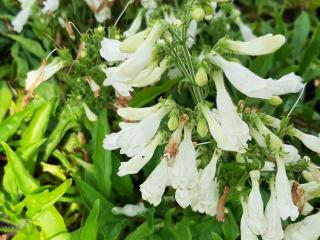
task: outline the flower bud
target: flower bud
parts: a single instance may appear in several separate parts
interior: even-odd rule
[[[198,7],[194,9],[193,8],[192,14],[192,18],[197,21],[201,21],[203,20],[205,16],[205,12],[203,8],[199,7]]]
[[[81,50],[80,55],[81,58],[83,58],[87,57],[87,51],[88,50],[85,49]]]
[[[203,66],[200,66],[196,74],[195,79],[196,84],[201,87],[205,86],[208,82],[208,78],[206,70]]]
[[[173,113],[175,114],[171,114],[171,115],[168,122],[168,128],[171,130],[169,131],[173,131],[178,127],[179,123],[179,120],[177,114]]]
[[[207,135],[208,131],[208,129],[206,121],[204,118],[202,118],[198,121],[197,126],[197,130],[198,134],[202,137],[205,137]]]
[[[283,101],[282,100],[279,96],[272,96],[268,101],[268,103],[274,106],[276,106],[281,105]]]
[[[97,29],[98,32],[101,33],[104,31],[104,27],[100,25],[99,25]]]

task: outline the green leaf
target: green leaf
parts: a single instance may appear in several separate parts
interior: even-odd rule
[[[239,228],[235,219],[231,211],[230,210],[228,214],[226,214],[226,218],[224,222],[222,224],[222,228],[224,236],[226,240],[233,240],[237,239],[238,236],[240,236]]]
[[[100,210],[100,202],[98,198],[95,202],[85,223],[81,230],[80,240],[86,240],[90,239],[93,240],[97,239],[98,227],[98,222]]]
[[[112,172],[112,166],[111,151],[103,149],[103,141],[106,134],[110,132],[110,129],[108,124],[107,111],[103,110],[99,115],[98,119],[95,123],[94,128],[92,134],[92,140],[93,156],[92,156],[95,174],[96,181],[98,190],[105,196],[109,196],[111,191],[111,181],[110,177]]]
[[[310,29],[310,21],[308,13],[304,11],[302,11],[299,16],[294,23],[293,36],[292,38],[293,52],[292,52],[295,59],[297,59],[299,58],[299,54],[303,48],[306,43]]]
[[[20,44],[23,48],[34,55],[40,59],[44,59],[45,58],[47,54],[43,49],[39,42],[31,39],[25,38],[25,37],[21,35],[7,34],[6,36],[14,40]]]
[[[313,60],[317,57],[319,48],[320,46],[320,28],[319,26],[315,32],[314,33],[311,42],[307,48],[304,55],[303,56],[300,66],[300,74],[304,75],[308,69]]]
[[[256,57],[251,63],[250,65],[250,69],[258,75],[265,78],[270,69],[272,65],[273,61],[273,54],[267,54],[269,55],[260,56]]]
[[[20,55],[20,51],[19,46],[16,42],[11,49],[11,54],[14,60],[16,73],[18,80],[20,86],[24,87],[26,83],[25,81],[26,79],[27,73],[29,69],[28,61]]]
[[[211,234],[212,240],[223,240],[217,233],[213,232],[209,233]]]
[[[135,231],[131,232],[125,239],[128,240],[141,240],[145,238],[146,237],[150,236],[154,231],[154,230],[153,226],[150,226],[148,222],[144,222],[144,223],[138,226]]]
[[[133,107],[141,107],[145,105],[150,102],[156,98],[161,94],[166,92],[179,82],[180,79],[176,79],[172,80],[167,80],[166,82],[159,86],[146,87],[139,91],[135,93],[133,100],[128,104]]]
[[[176,224],[178,232],[179,238],[181,240],[192,240],[192,236],[190,228],[190,225],[195,221],[190,217],[184,217],[181,221]]]

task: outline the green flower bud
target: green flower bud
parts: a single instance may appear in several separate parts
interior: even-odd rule
[[[88,50],[84,49],[82,51],[81,49],[80,57],[83,58],[87,57],[87,51]]]
[[[205,12],[203,8],[199,7],[198,7],[194,9],[193,8],[192,14],[192,18],[197,21],[201,21],[203,20],[205,16]]]
[[[208,127],[205,119],[203,118],[202,118],[198,121],[197,126],[197,130],[198,134],[202,137],[205,137],[207,135],[208,131]]]
[[[98,32],[101,33],[104,31],[104,27],[100,25],[99,25],[97,29]]]
[[[168,128],[171,130],[169,131],[173,131],[178,127],[179,123],[179,120],[177,114],[171,114],[171,115],[168,122]]]
[[[213,13],[213,8],[211,6],[207,6],[204,8],[205,14],[206,15],[212,15]]]
[[[201,87],[205,86],[208,82],[208,78],[206,70],[203,66],[200,66],[196,74],[195,79],[196,84]]]
[[[278,105],[282,104],[283,101],[282,100],[279,96],[272,96],[268,101],[268,103],[274,106],[278,106]]]

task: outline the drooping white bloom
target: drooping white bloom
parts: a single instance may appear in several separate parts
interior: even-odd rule
[[[129,92],[133,90],[131,85],[131,81],[142,71],[149,65],[152,58],[152,54],[153,48],[157,40],[158,40],[164,29],[162,22],[157,22],[153,27],[148,35],[146,39],[136,51],[136,52],[118,66],[113,68],[109,68],[106,70],[107,78],[104,82],[104,85],[107,86],[112,85],[119,94],[123,96],[130,96]]]
[[[308,148],[313,151],[317,153],[320,153],[320,138],[309,134],[304,133],[301,131],[297,129],[294,129],[293,136],[297,138]]]
[[[139,172],[152,157],[157,146],[161,143],[163,138],[163,135],[160,131],[142,151],[130,159],[129,161],[125,162],[121,162],[121,164],[118,171],[118,175],[120,176],[124,176],[130,174],[135,174]]]
[[[144,9],[141,9],[138,13],[130,26],[128,30],[127,30],[123,33],[125,37],[129,37],[135,35],[139,30],[141,26],[142,21],[144,13]]]
[[[191,201],[191,194],[194,194],[188,189],[182,189],[178,188],[180,189],[176,189],[175,195],[175,199],[177,203],[178,203],[180,207],[185,208],[189,206]],[[172,175],[171,184],[172,182],[173,177]]]
[[[119,108],[116,113],[124,119],[130,121],[140,121],[150,115],[158,111],[161,106],[159,103],[155,105],[150,107],[138,108],[129,107],[125,108]]]
[[[192,132],[188,127],[184,127],[184,137],[179,147],[178,153],[175,160],[172,170],[172,184],[173,188],[178,189],[190,189],[194,187],[197,183],[198,179],[198,173],[196,165],[196,152],[192,142],[191,136]]]
[[[147,212],[148,209],[146,208],[142,202],[139,202],[139,203],[135,205],[133,204],[126,204],[125,206],[121,207],[113,207],[112,209],[112,213],[116,215],[122,215],[130,217],[134,217],[143,213]]]
[[[301,155],[300,157],[299,152],[294,146],[287,144],[282,145],[284,146],[283,150],[285,153],[285,154],[283,158],[285,164],[289,164],[294,163],[301,159]]]
[[[159,127],[160,123],[162,119],[172,108],[173,102],[169,103],[168,99],[167,103],[163,103],[161,107],[151,114],[142,119],[137,123],[128,123],[120,125],[121,131],[107,135],[104,141],[104,148],[109,150],[113,150],[118,148],[122,149],[120,151],[121,154],[126,154],[128,157],[132,157],[138,154],[149,144],[151,140],[155,135]]]
[[[19,0],[19,1],[21,5],[21,9],[20,11],[12,21],[11,23],[13,26],[13,30],[19,33],[21,32],[24,26],[27,22],[31,13],[32,7],[35,2],[35,0]]]
[[[47,0],[43,3],[44,5],[44,6],[42,10],[42,13],[52,13],[58,9],[59,5],[59,0]]]
[[[203,103],[200,107],[201,111],[205,118],[208,124],[210,132],[212,136],[215,140],[217,143],[218,148],[219,148],[226,151],[237,151],[239,150],[238,146],[234,146],[230,141],[230,140],[224,132],[218,120],[220,120],[215,117],[215,113],[211,111],[210,110],[208,106],[204,104]]]
[[[249,132],[249,128],[247,124],[243,121],[237,112],[232,100],[227,91],[225,87],[222,72],[217,71],[213,73],[213,78],[216,86],[217,94],[217,98],[216,98],[218,114],[220,118],[221,126],[223,131],[227,136],[232,145],[236,146],[238,152],[243,152],[247,146],[247,141],[251,139]]]
[[[250,27],[243,23],[240,17],[236,18],[236,21],[235,21],[238,26],[242,36],[243,40],[248,41],[255,39],[256,37],[252,31]]]
[[[272,179],[269,184],[270,186],[270,192],[271,194],[265,210],[265,215],[267,223],[267,229],[263,236],[262,237],[263,240],[279,240],[283,239],[284,233],[282,227],[281,219],[278,211],[277,204],[275,187],[274,183],[274,179]]]
[[[258,240],[258,237],[252,232],[247,223],[249,218],[248,213],[248,206],[244,199],[242,197],[241,199],[241,203],[243,211],[240,224],[241,240]]]
[[[142,194],[142,198],[155,206],[159,205],[161,201],[162,196],[165,190],[168,180],[168,163],[166,158],[164,157],[153,171],[148,177],[143,184],[140,185],[140,190]]]
[[[299,215],[298,207],[294,205],[292,198],[291,191],[291,186],[287,177],[285,168],[285,164],[283,158],[279,156],[276,156],[277,168],[277,172],[275,181],[275,185],[277,200],[277,204],[280,217],[284,220],[286,220],[289,216],[293,222]]]
[[[283,35],[279,34],[274,36],[271,34],[266,34],[266,35],[247,41],[244,42],[240,41],[235,41],[227,39],[223,41],[221,45],[222,47],[231,51],[237,54],[251,55],[254,56],[263,55],[275,52],[276,51],[285,43],[285,38]]]
[[[198,22],[195,20],[191,20],[191,21],[188,28],[187,33],[187,37],[188,35],[187,41],[186,43],[188,48],[191,48],[194,44],[196,39],[197,29]]]
[[[218,160],[221,155],[221,152],[216,150],[213,155],[211,160],[207,166],[203,170],[200,174],[199,181],[196,186],[191,192],[191,201],[190,203],[192,210],[212,216],[216,215],[217,210],[217,206],[219,199],[219,194],[218,183],[214,179],[216,172],[216,165]]]
[[[110,19],[111,17],[111,11],[107,4],[106,5],[104,0],[84,0],[87,4],[91,10],[94,14],[96,19],[99,23],[103,23],[106,19]]]
[[[112,62],[117,61],[122,61],[130,57],[132,55],[130,54],[121,52],[120,48],[121,42],[118,40],[117,40],[105,38],[101,41],[101,45],[100,54],[105,60]]]
[[[26,82],[25,90],[29,91],[34,89],[38,87],[41,83],[49,79],[61,69],[65,66],[64,62],[57,58],[47,65],[46,64],[46,59],[45,62],[36,70],[35,70],[28,72]]]
[[[264,210],[263,203],[259,187],[260,172],[258,170],[254,170],[250,172],[250,176],[252,184],[252,189],[249,195],[248,200],[248,207],[247,211],[248,215],[247,223],[252,232],[257,235],[263,235],[266,230],[266,222],[264,214]]]
[[[82,104],[85,112],[85,114],[88,119],[88,120],[93,122],[97,121],[97,115],[93,112],[92,111],[88,106],[86,103],[84,103]]]
[[[320,230],[319,226],[320,218],[320,212],[317,213],[309,216],[305,218],[301,221],[291,224],[285,229],[285,233],[284,238],[286,240],[318,240],[320,236]]]
[[[286,75],[277,80],[271,78],[265,79],[258,76],[251,71],[240,64],[235,62],[230,62],[226,60],[219,55],[215,53],[212,55],[207,55],[207,59],[212,63],[216,65],[222,69],[228,79],[234,87],[244,94],[250,97],[265,99],[270,99],[272,96],[298,92],[303,88],[303,84],[301,82],[301,78],[296,75],[292,73]]]

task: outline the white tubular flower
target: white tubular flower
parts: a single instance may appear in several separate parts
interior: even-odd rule
[[[242,218],[241,216],[240,228],[240,232],[241,240],[258,240],[258,237],[252,232],[247,223],[249,218],[248,213],[248,208],[247,204],[243,198],[241,198],[241,203],[243,211]]]
[[[59,0],[46,0],[44,3],[44,7],[42,9],[42,13],[52,13],[58,9],[59,5]]]
[[[142,202],[141,201],[138,205],[128,204],[123,207],[113,207],[112,209],[112,213],[116,215],[123,215],[129,217],[134,217],[143,213],[147,212],[148,209],[146,208]]]
[[[168,180],[168,166],[167,159],[163,158],[158,165],[148,177],[143,184],[140,185],[140,190],[142,194],[142,198],[155,206],[159,205],[161,201],[162,196],[165,190]]]
[[[315,152],[320,154],[320,138],[309,134],[304,133],[301,131],[297,129],[294,129],[293,136],[299,139],[306,147]]]
[[[299,215],[298,207],[294,205],[292,198],[291,191],[291,186],[287,177],[285,167],[284,161],[280,156],[276,156],[277,168],[277,172],[275,181],[275,185],[277,200],[277,204],[280,217],[284,220],[286,220],[289,216],[293,222]]]
[[[284,144],[284,149],[285,154],[283,158],[285,164],[291,164],[296,162],[301,159],[301,156],[299,154],[298,149],[297,149],[293,146],[288,144]]]
[[[47,65],[46,64],[46,60],[44,61],[40,67],[36,70],[35,70],[28,72],[26,82],[25,90],[30,91],[35,89],[43,82],[49,79],[61,69],[66,65],[60,60],[56,58],[52,62]]]
[[[85,114],[88,119],[88,120],[93,122],[97,121],[97,115],[94,113],[92,111],[88,106],[86,103],[84,103],[82,104],[85,112]]]
[[[161,106],[159,103],[155,105],[150,107],[138,108],[129,107],[125,108],[119,108],[116,113],[124,119],[130,121],[140,121],[144,119],[150,115],[158,111]]]
[[[139,47],[143,42],[149,33],[150,32],[150,28],[148,28],[144,30],[139,32],[132,36],[125,39],[120,45],[120,51],[124,52],[125,53],[134,53]]]
[[[22,9],[20,11],[12,21],[11,23],[13,26],[13,30],[19,33],[21,32],[24,26],[27,22],[31,13],[33,4],[34,4],[35,0],[19,0]]]
[[[248,216],[247,223],[252,232],[257,235],[263,235],[266,230],[266,222],[264,214],[264,210],[263,203],[259,187],[260,172],[258,170],[254,170],[250,172],[250,176],[252,184],[252,189],[249,195],[248,200]]]
[[[303,88],[303,84],[301,82],[301,78],[292,73],[288,74],[284,76],[278,80],[270,79],[272,78],[265,79],[258,76],[254,73],[245,67],[238,63],[234,62],[230,62],[226,60],[219,55],[215,53],[212,55],[207,55],[207,59],[212,63],[216,65],[222,69],[226,76],[233,86],[241,92],[249,97],[259,98],[264,99],[270,99],[272,96],[298,92]]]
[[[258,143],[259,146],[266,148],[267,146],[267,144],[263,135],[254,128],[255,127],[250,126],[249,130],[250,134],[254,140]]]
[[[313,182],[304,183],[299,185],[298,189],[302,190],[303,191],[304,199],[307,201],[312,200],[312,199],[320,197],[320,182],[312,181]]]
[[[189,196],[193,193],[188,189],[177,189],[175,193],[175,199],[177,203],[178,203],[180,207],[185,208],[189,206],[191,201],[191,196]]]
[[[105,38],[101,41],[101,46],[100,53],[101,57],[102,57],[106,60],[111,62],[118,61],[122,61],[130,57],[132,55],[130,54],[121,52],[120,48],[121,44],[121,42],[117,40]]]
[[[284,233],[282,227],[281,219],[279,213],[277,206],[276,194],[275,190],[274,179],[271,179],[269,184],[270,186],[270,190],[271,194],[265,210],[265,215],[267,223],[267,229],[265,233],[262,237],[263,240],[279,240],[283,239]]]
[[[143,70],[147,67],[152,59],[152,51],[154,46],[156,42],[160,37],[164,29],[164,25],[160,22],[157,22],[153,27],[148,35],[146,39],[136,51],[136,52],[129,57],[126,61],[122,62],[119,66],[112,68],[107,69],[107,78],[104,82],[104,85],[107,86],[112,85],[119,94],[123,96],[130,96],[129,92],[133,90],[131,85],[131,81]]]
[[[144,9],[141,9],[136,16],[128,30],[127,30],[123,33],[125,37],[130,37],[136,34],[139,30],[141,26],[142,21],[144,13]]]
[[[252,31],[250,27],[245,24],[244,24],[240,18],[239,16],[235,21],[238,26],[242,36],[243,40],[248,41],[255,39],[256,37]]]
[[[111,17],[111,11],[109,7],[104,5],[105,4],[104,0],[84,0],[87,4],[91,10],[94,14],[96,19],[99,23],[103,23],[106,19],[110,19]]]
[[[301,221],[291,224],[289,224],[285,231],[284,239],[287,240],[318,240],[320,236],[320,230],[319,226],[320,218],[320,212],[317,213],[309,216],[305,218]]]
[[[167,60],[166,58],[161,61],[159,66],[157,66],[151,67],[151,71],[149,73],[149,67],[147,68],[143,71],[134,79],[133,78],[132,85],[134,87],[142,87],[150,85],[152,85],[160,80],[163,73],[166,71],[167,67]],[[142,77],[141,74],[144,75],[144,71],[147,70],[145,77]]]
[[[188,35],[187,41],[186,43],[188,48],[191,48],[194,44],[196,39],[197,29],[198,22],[195,20],[191,20],[190,24],[187,31],[187,37]]]
[[[266,35],[247,41],[244,42],[240,41],[235,41],[227,39],[223,41],[221,46],[224,48],[229,50],[237,54],[249,55],[254,56],[269,54],[274,52],[278,50],[285,42],[285,38],[283,35],[279,34],[274,36],[271,34],[266,34]]]
[[[280,129],[281,127],[281,120],[274,117],[270,115],[265,115],[263,118],[263,120],[266,125],[276,129]]]
[[[125,162],[123,162],[122,161],[117,174],[120,176],[124,176],[130,174],[135,174],[139,172],[148,162],[152,157],[157,146],[162,143],[163,137],[163,135],[160,131],[142,151],[130,159],[129,161]]]
[[[172,187],[176,189],[190,189],[194,187],[197,183],[198,179],[198,173],[196,165],[196,151],[191,138],[192,130],[187,127],[184,127],[184,137],[179,147],[178,153],[172,169]]]
[[[247,141],[251,139],[249,132],[249,128],[247,124],[241,119],[225,87],[222,72],[218,71],[213,73],[213,78],[216,86],[217,94],[217,98],[216,98],[218,114],[220,118],[221,125],[223,132],[227,135],[230,142],[237,148],[237,152],[243,152],[247,147]]]
[[[198,183],[195,189],[191,190],[192,195],[191,196],[191,201],[190,203],[192,210],[212,216],[216,215],[217,210],[217,206],[219,199],[219,194],[218,183],[214,179],[216,172],[216,168],[217,162],[220,156],[221,156],[221,152],[216,150],[214,153],[210,162],[203,170],[200,175]]]
[[[238,151],[238,147],[233,145],[232,144],[226,135],[223,131],[223,130],[216,118],[214,113],[210,111],[209,107],[207,105],[203,104],[199,107],[201,107],[201,111],[203,114],[208,124],[210,132],[212,136],[215,140],[217,143],[218,148],[219,148],[226,151]]]
[[[164,103],[158,110],[142,119],[140,122],[136,123],[122,124],[121,127],[121,131],[107,135],[104,141],[104,148],[109,150],[113,150],[119,148],[121,149],[120,153],[125,154],[129,157],[132,157],[138,154],[149,144],[151,140],[155,135],[159,127],[160,123],[162,119],[172,108],[172,103]]]
[[[273,150],[279,150],[283,148],[284,147],[283,144],[282,140],[270,130],[265,126],[260,118],[256,118],[255,120],[255,124],[260,134],[262,134],[265,138],[269,138],[270,140],[270,148]]]

